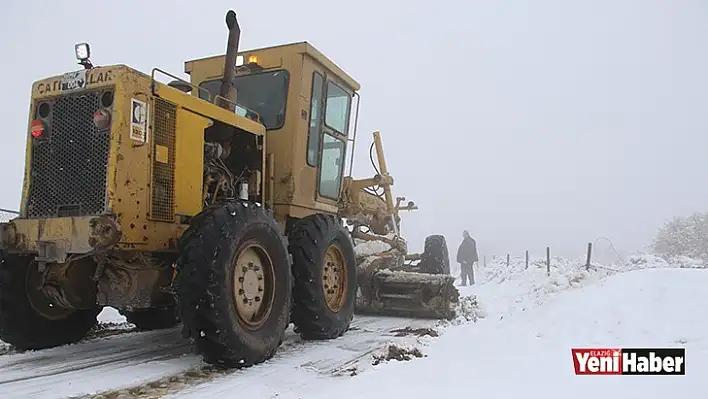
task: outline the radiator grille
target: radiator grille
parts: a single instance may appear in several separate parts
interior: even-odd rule
[[[106,206],[106,187],[108,160],[110,141],[110,129],[100,131],[94,126],[93,115],[100,107],[101,90],[66,95],[43,101],[51,106],[50,115],[44,120],[47,124],[46,137],[33,141],[31,152],[30,181],[27,205],[27,214],[29,218],[96,215],[102,213]]]
[[[156,98],[155,101],[153,125],[152,181],[151,219],[170,222],[174,221],[174,154],[176,127],[176,113],[177,109],[175,105],[162,99]]]

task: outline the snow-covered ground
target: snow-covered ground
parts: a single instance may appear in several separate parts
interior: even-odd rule
[[[11,351],[0,356],[0,398],[59,398],[104,392],[103,398],[152,397],[199,398],[241,396],[253,398],[342,398],[449,397],[467,394],[487,398],[538,398],[627,397],[656,398],[666,395],[683,398],[702,398],[708,385],[700,371],[708,371],[708,324],[699,311],[708,300],[708,273],[699,262],[688,259],[665,261],[649,255],[637,255],[620,265],[581,267],[582,262],[553,257],[548,277],[544,259],[532,259],[527,270],[522,259],[512,258],[509,267],[501,259],[476,270],[477,285],[460,288],[466,313],[451,323],[404,319],[356,316],[353,329],[339,339],[326,342],[303,342],[290,331],[283,346],[273,360],[242,371],[222,371],[205,367],[176,329],[142,333],[131,332],[89,339],[80,344],[31,353],[15,354]],[[571,347],[644,347],[682,346],[687,348],[687,375],[659,377],[595,377],[574,375],[570,351]],[[374,359],[388,349],[409,349],[411,361],[378,361]],[[112,329],[125,329],[125,319],[112,309],[106,309],[99,317],[100,322],[115,323]],[[387,249],[379,244],[364,244],[356,250],[360,254]]]
[[[336,395],[341,398],[419,398],[442,397],[525,398],[704,398],[708,383],[704,375],[708,368],[708,323],[702,313],[703,304],[708,303],[708,274],[705,270],[687,269],[646,269],[617,274],[597,283],[548,297],[544,306],[539,306],[535,295],[516,304],[513,311],[503,318],[491,318],[476,325],[465,325],[451,329],[428,348],[426,358],[405,364],[388,364],[376,371],[343,382],[329,383],[308,394],[308,398],[324,398]],[[570,351],[571,347],[686,347],[686,376],[574,376]],[[507,305],[484,302],[486,286],[464,290],[479,293],[482,302],[499,311]],[[288,395],[279,398],[296,398]]]

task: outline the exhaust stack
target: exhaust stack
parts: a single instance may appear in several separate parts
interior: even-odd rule
[[[226,24],[229,31],[225,60],[225,67],[220,88],[218,105],[235,113],[235,106],[237,98],[236,88],[233,84],[233,80],[236,74],[237,67],[236,63],[241,32],[238,23],[236,14],[233,10],[229,10],[226,15]]]

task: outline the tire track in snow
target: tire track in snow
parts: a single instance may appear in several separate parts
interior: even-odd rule
[[[83,339],[75,344],[78,344],[86,342],[90,342],[94,340],[111,336],[130,333],[138,331],[136,327],[129,323],[102,322],[98,324],[90,331],[87,334]],[[10,354],[18,353],[13,346],[2,341],[0,341],[0,356]]]
[[[177,375],[172,375],[131,387],[107,391],[100,394],[84,396],[84,398],[112,398],[121,397],[144,398],[156,398],[179,393],[180,397],[193,395],[197,397],[215,395],[215,397],[229,397],[237,388],[240,393],[243,387],[254,386],[268,387],[267,392],[253,396],[244,393],[245,397],[262,397],[283,391],[301,388],[314,376],[318,378],[342,376],[349,376],[362,365],[371,365],[370,355],[385,346],[388,341],[403,341],[407,337],[398,337],[390,331],[402,327],[416,327],[433,325],[436,321],[386,317],[356,316],[350,330],[338,339],[326,341],[302,341],[290,328],[280,349],[272,359],[261,364],[240,370],[226,370],[201,364]],[[306,374],[308,378],[294,379],[286,375],[293,374],[293,369],[297,375]]]
[[[288,393],[306,395],[316,384],[329,382],[336,383],[341,378],[347,378],[371,368],[371,354],[384,348],[387,343],[392,342],[406,343],[415,342],[415,337],[398,337],[391,330],[408,327],[415,328],[435,326],[436,321],[381,317],[358,316],[352,330],[336,340],[307,342],[305,353],[297,350],[280,351],[271,361],[215,379],[205,384],[198,385],[179,391],[179,398],[228,397],[237,391],[241,397],[265,398],[282,397]]]
[[[191,345],[181,337],[179,327],[168,330],[121,334],[80,343],[46,350],[0,356],[0,398],[47,398],[68,397],[123,387],[127,387],[182,372],[201,363],[200,359],[191,352]]]

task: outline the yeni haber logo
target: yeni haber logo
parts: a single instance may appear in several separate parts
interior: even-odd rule
[[[573,362],[576,375],[685,375],[685,348],[571,348]]]

